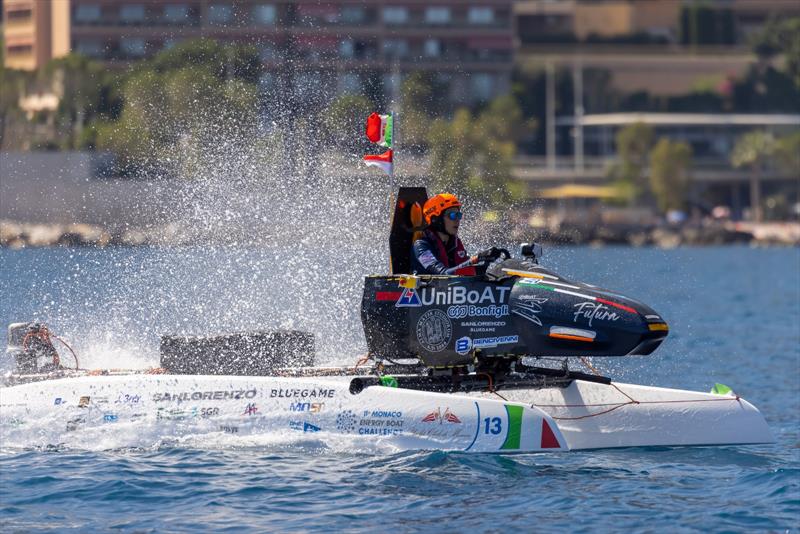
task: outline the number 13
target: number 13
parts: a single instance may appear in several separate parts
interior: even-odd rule
[[[502,429],[502,421],[500,417],[494,417],[490,418],[488,417],[483,420],[485,425],[484,432],[486,434],[490,434],[497,435],[501,433]]]

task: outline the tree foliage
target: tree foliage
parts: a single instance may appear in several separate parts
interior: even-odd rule
[[[97,147],[114,151],[126,167],[133,170],[151,167],[169,167],[170,155],[176,151],[187,151],[192,146],[200,147],[213,145],[224,139],[247,135],[257,124],[259,107],[256,83],[261,69],[256,48],[221,44],[207,40],[190,41],[163,52],[135,67],[122,83],[121,96],[123,104],[119,119],[99,125],[97,133]]]
[[[776,139],[771,133],[757,130],[742,135],[737,141],[731,153],[731,162],[734,167],[749,167],[751,172],[750,184],[751,198],[751,206],[753,213],[753,217],[756,221],[760,221],[762,217],[762,208],[760,200],[760,183],[764,165],[770,160],[775,153],[777,148]]]
[[[618,160],[617,164],[611,169],[611,175],[621,193],[631,201],[641,196],[647,188],[647,184],[645,180],[645,172],[648,162],[648,155],[653,144],[654,136],[654,131],[651,126],[643,123],[634,123],[618,131],[615,137]]]
[[[364,137],[365,119],[375,110],[372,102],[367,98],[360,95],[344,94],[333,100],[323,112],[321,120],[326,140],[341,148],[354,150],[365,145]]]
[[[494,100],[485,110],[476,116],[466,108],[458,109],[451,120],[438,119],[431,125],[428,137],[431,169],[431,188],[436,191],[466,191],[472,196],[480,199],[490,205],[502,205],[521,197],[525,191],[524,186],[513,179],[512,173],[517,141],[521,136],[526,135],[531,125],[522,119],[522,111],[512,96],[504,96]]]
[[[671,210],[684,210],[690,182],[690,173],[692,154],[691,148],[687,143],[672,141],[666,138],[661,138],[650,153],[650,183],[651,189],[656,198],[660,210],[664,212]]]
[[[784,19],[771,19],[761,32],[755,35],[752,42],[754,50],[760,57],[769,59],[777,55],[784,55],[787,74],[791,77],[797,87],[800,88],[800,17],[793,17]]]

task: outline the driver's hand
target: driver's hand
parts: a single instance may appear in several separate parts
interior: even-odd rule
[[[487,262],[488,263],[493,261],[500,257],[501,253],[499,249],[495,247],[490,248],[485,250],[478,253],[478,255],[474,257],[476,259],[475,263]]]

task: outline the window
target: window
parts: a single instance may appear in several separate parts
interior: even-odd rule
[[[355,54],[355,47],[354,43],[351,39],[347,39],[339,42],[339,53],[340,57],[345,58],[353,58]]]
[[[349,73],[343,73],[345,74],[340,74],[337,80],[337,90],[338,94],[360,94],[362,90],[361,78],[357,74]]]
[[[101,10],[99,5],[89,4],[84,4],[77,6],[75,13],[75,20],[80,23],[95,22],[99,21],[101,16]]]
[[[32,16],[32,9],[18,9],[10,10],[13,8],[9,8],[9,10],[7,13],[7,23],[24,22],[30,20]]]
[[[359,24],[365,21],[366,17],[365,7],[361,6],[343,6],[341,12],[341,22],[345,24]]]
[[[388,24],[405,24],[408,20],[408,9],[403,7],[385,7],[383,10],[383,21]]]
[[[487,101],[491,99],[494,89],[494,81],[492,75],[484,73],[480,73],[476,74],[473,74],[471,78],[471,88],[473,99],[483,101]]]
[[[267,4],[255,5],[253,11],[253,18],[256,23],[260,25],[274,25],[276,20],[276,9],[274,5]]]
[[[145,18],[145,9],[143,5],[139,4],[130,4],[128,5],[124,5],[120,7],[119,18],[121,22],[126,24],[143,22]]]
[[[408,55],[409,49],[408,42],[403,39],[385,39],[383,43],[383,50],[384,54],[390,57],[404,57]]]
[[[441,44],[439,40],[435,39],[427,39],[424,44],[424,56],[431,58],[436,58],[441,56]]]
[[[18,45],[9,45],[7,48],[7,53],[10,55],[22,55],[29,54],[33,52],[33,46],[30,44],[22,44]]]
[[[144,39],[136,38],[122,38],[120,42],[120,48],[124,55],[130,57],[139,57],[144,55],[145,51],[145,43]]]
[[[262,61],[273,61],[276,57],[276,50],[274,44],[263,44],[259,46],[259,56]]]
[[[451,19],[450,9],[447,7],[427,7],[425,14],[425,21],[430,24],[448,24]]]
[[[468,12],[468,20],[470,24],[492,24],[494,21],[494,10],[490,7],[471,7]]]
[[[231,21],[233,17],[233,10],[231,4],[213,4],[209,6],[208,17],[210,24],[219,25],[223,25]]]
[[[187,5],[181,4],[172,4],[164,6],[163,19],[167,24],[180,24],[188,22],[189,9]]]
[[[76,42],[75,48],[77,52],[86,56],[98,58],[103,56],[103,47],[100,41],[92,39],[81,39]]]

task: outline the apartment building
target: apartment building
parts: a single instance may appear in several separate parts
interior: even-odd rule
[[[4,62],[6,67],[23,70],[36,70],[53,58],[65,55],[70,51],[69,5],[67,0],[5,0],[2,11],[3,27]]]
[[[268,87],[281,72],[291,68],[298,87],[308,87],[310,91],[359,92],[367,84],[395,85],[393,77],[417,70],[433,71],[447,87],[453,102],[469,102],[489,99],[508,90],[514,47],[511,0],[375,0],[371,1],[265,0],[54,0],[47,2],[8,0],[4,8],[9,59],[19,51],[20,41],[12,38],[17,27],[37,21],[43,5],[48,4],[52,13],[50,20],[68,24],[69,48],[112,65],[122,65],[148,57],[183,40],[204,37],[257,46],[267,71],[264,82]],[[41,63],[15,61],[15,68],[37,68]],[[27,42],[34,46],[41,33],[30,33]]]
[[[742,75],[755,60],[749,41],[754,32],[760,31],[769,20],[800,16],[800,2],[793,0],[523,0],[514,3],[515,33],[518,37],[517,65],[524,69],[537,69],[548,63],[571,70],[577,64],[608,73],[609,86],[623,93],[646,92],[652,95],[669,96],[684,94],[703,85],[714,85],[729,76]]]

